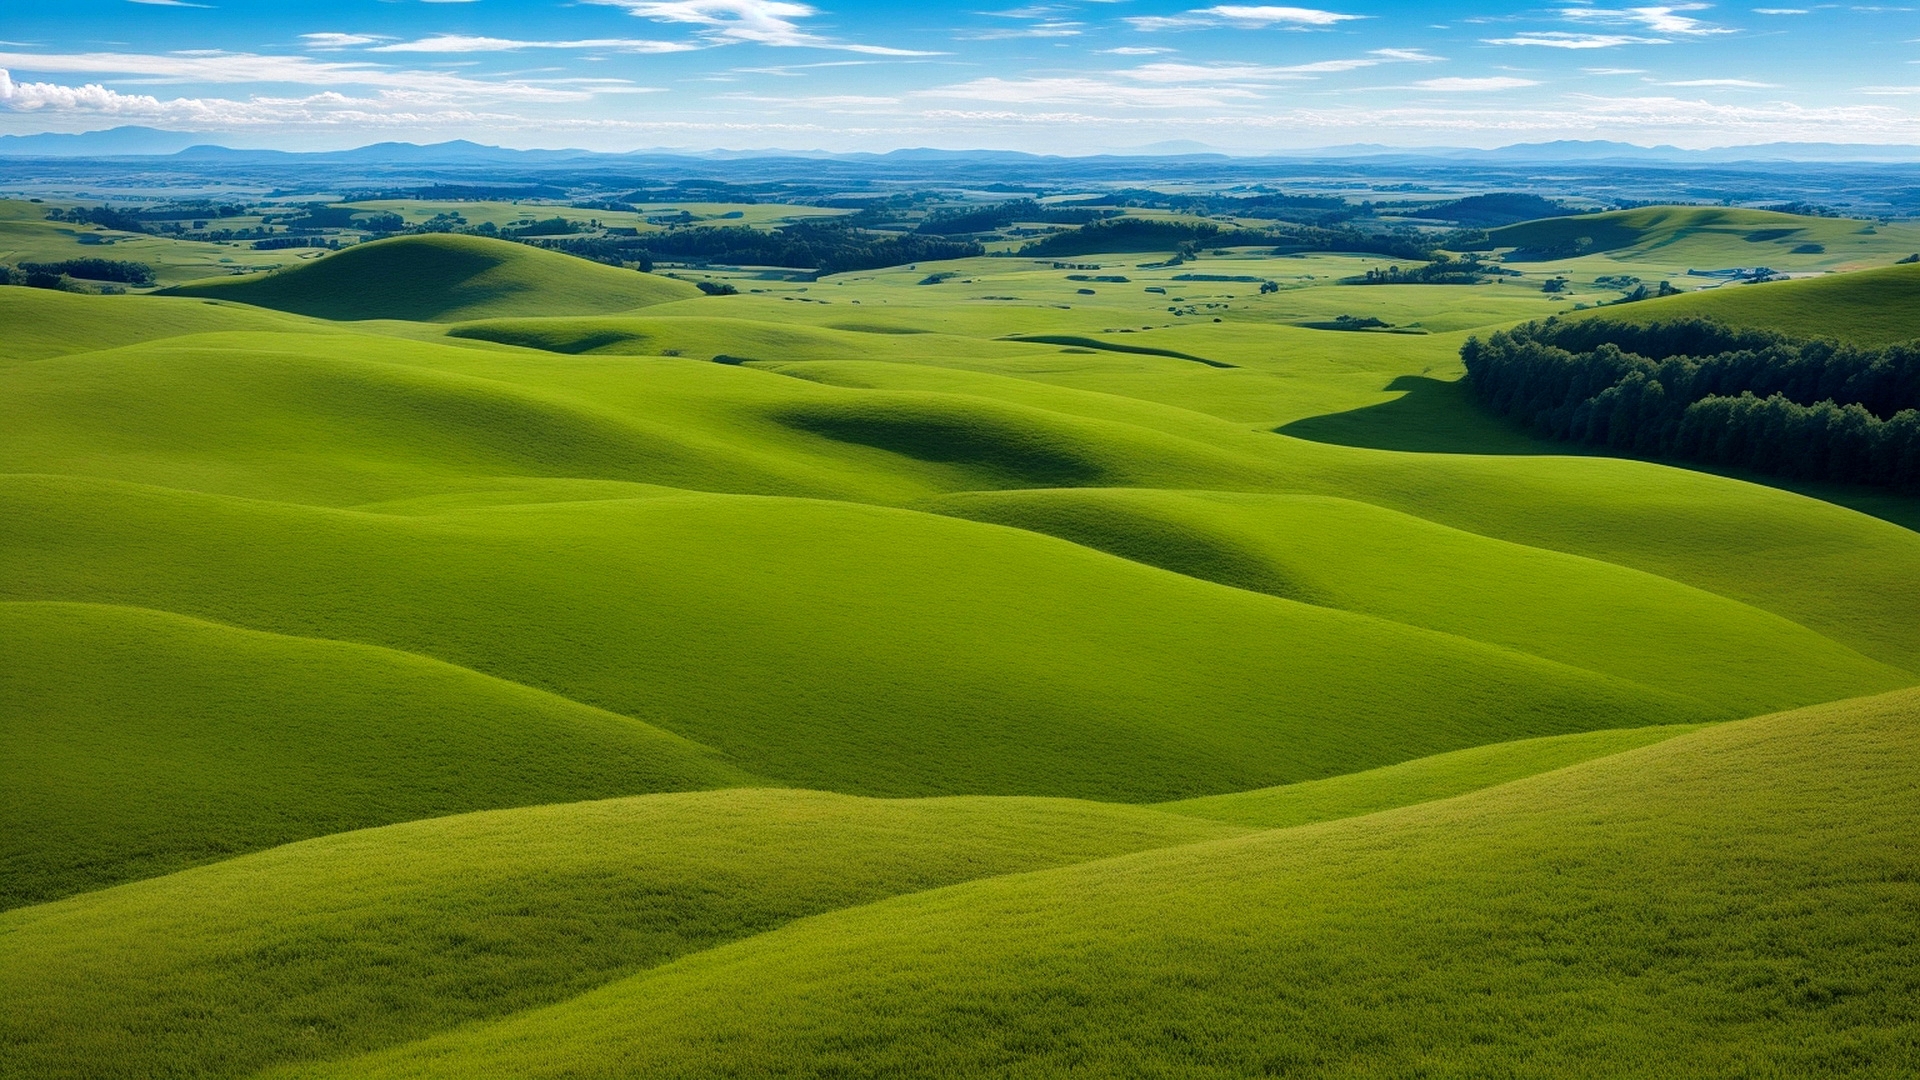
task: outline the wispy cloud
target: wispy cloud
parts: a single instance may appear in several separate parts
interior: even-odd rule
[[[1286,6],[1221,5],[1191,11],[1175,16],[1131,16],[1124,20],[1136,29],[1149,32],[1227,26],[1254,28],[1285,26],[1297,28],[1326,27],[1367,17],[1318,9]]]
[[[1494,92],[1536,86],[1540,84],[1536,81],[1524,78],[1500,76],[1496,77],[1444,77],[1417,81],[1410,86],[1419,90],[1453,93],[1458,92]]]
[[[669,53],[695,50],[702,47],[696,43],[638,39],[589,39],[566,41],[541,41],[447,34],[441,34],[409,42],[398,42],[379,46],[366,51],[377,53],[464,53],[516,51],[526,49],[588,49],[638,53]]]
[[[321,32],[300,34],[300,37],[309,49],[324,50],[334,50],[378,43],[392,39],[385,36],[350,33]]]
[[[1014,79],[991,77],[915,92],[914,97],[959,99],[1008,104],[1058,104],[1160,109],[1217,107],[1248,103],[1262,96],[1245,87],[1180,85],[1176,86],[1139,86],[1099,77],[1064,76]]]
[[[1569,21],[1621,25],[1636,25],[1656,33],[1695,36],[1729,33],[1728,29],[1713,25],[1682,13],[1706,10],[1710,5],[1699,3],[1681,5],[1616,9],[1585,7],[1562,8],[1560,14]]]
[[[261,86],[299,85],[331,88],[358,86],[377,88],[413,100],[499,100],[575,102],[591,99],[593,91],[582,89],[558,89],[522,79],[481,80],[441,71],[404,70],[363,61],[338,61],[295,55],[207,52],[183,54],[97,53],[56,54],[0,52],[0,68],[52,74],[74,73],[97,76],[131,76],[152,84],[254,84]]]
[[[1778,88],[1780,84],[1733,78],[1702,78],[1686,80],[1670,81],[1659,84],[1674,87],[1715,88],[1741,88],[1764,89]]]
[[[1609,34],[1576,33],[1560,31],[1521,32],[1510,37],[1484,39],[1487,44],[1511,46],[1529,46],[1576,50],[1612,48],[1627,45],[1662,45],[1670,43],[1668,39]]]
[[[782,0],[583,0],[587,3],[621,8],[636,16],[658,22],[699,26],[704,37],[713,43],[833,49],[878,55],[911,56],[931,55],[935,53],[837,41],[803,29],[797,20],[813,17],[819,12],[810,5]]]

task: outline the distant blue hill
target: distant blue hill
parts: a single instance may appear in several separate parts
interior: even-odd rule
[[[176,153],[205,138],[203,134],[169,131],[137,126],[121,126],[113,129],[76,134],[56,133],[0,136],[0,155],[31,157],[95,157],[168,155]]]
[[[518,150],[459,140],[423,145],[404,142],[384,142],[346,150],[300,152],[231,148],[207,141],[208,135],[127,125],[97,132],[0,136],[0,157],[94,158],[176,156],[185,161],[290,162],[417,166],[432,165],[544,164],[571,161],[615,161],[662,157],[729,160],[790,158],[905,163],[1006,163],[1060,160],[1052,156],[1013,151],[904,148],[884,153],[839,153],[774,149],[690,151],[638,150],[625,153],[603,153],[577,149]],[[1685,164],[1784,161],[1807,162],[1920,162],[1920,146],[1817,143],[1779,143],[1697,150],[1600,140],[1561,140],[1485,149],[1436,146],[1411,148],[1361,144],[1277,152],[1269,156],[1293,159],[1337,159],[1358,158],[1493,162],[1497,163],[1610,161]],[[1103,160],[1143,157],[1208,159],[1223,156],[1217,148],[1184,140],[1091,156]]]

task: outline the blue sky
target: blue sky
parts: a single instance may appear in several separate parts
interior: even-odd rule
[[[231,145],[329,149],[375,141],[462,138],[517,147],[887,149],[913,145],[1081,153],[1191,140],[1235,153],[1348,144],[1491,146],[1568,137],[1707,147],[1783,140],[1920,144],[1920,13],[1908,5],[1558,4],[1354,1],[1313,7],[1134,0],[955,5],[783,0],[335,0],[326,4],[256,0],[0,0],[0,133],[94,130],[128,123],[208,133]]]

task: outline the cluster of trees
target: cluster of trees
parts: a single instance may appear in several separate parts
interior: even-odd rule
[[[1044,206],[1031,199],[1022,199],[981,207],[937,211],[927,216],[917,227],[916,232],[927,235],[948,236],[983,233],[1005,228],[1017,222],[1030,222],[1046,224],[1082,225],[1118,215],[1119,210],[1076,206]]]
[[[249,205],[235,203],[219,203],[209,200],[194,200],[136,209],[117,209],[110,206],[55,208],[47,212],[47,220],[80,224],[90,224],[120,231],[141,233],[180,232],[179,222],[190,222],[195,229],[204,229],[210,220],[243,216],[251,212]]]
[[[28,271],[0,265],[0,286],[20,286],[56,290],[62,290],[69,287],[69,280],[58,274],[41,271]]]
[[[1462,351],[1471,390],[1493,412],[1518,420],[1538,435],[1593,445],[1640,456],[1679,458],[1800,478],[1920,489],[1920,341],[1872,349],[1830,341],[1810,341],[1696,318],[1640,325],[1606,320],[1548,320],[1467,342]]]
[[[1435,205],[1409,207],[1414,215],[1423,218],[1450,222],[1463,228],[1485,229],[1537,219],[1572,215],[1580,211],[1563,203],[1530,194],[1518,193],[1491,193],[1467,197]]]
[[[1393,264],[1384,269],[1370,269],[1364,274],[1342,280],[1344,284],[1368,285],[1401,284],[1475,285],[1485,283],[1488,275],[1497,271],[1485,265],[1477,255],[1470,254],[1457,262],[1444,252],[1434,254],[1431,262],[1420,266],[1403,268]]]
[[[1072,231],[1055,234],[1022,246],[1020,255],[1049,258],[1135,251],[1172,250],[1189,257],[1204,247],[1272,246],[1276,255],[1318,251],[1359,252],[1420,261],[1433,255],[1427,241],[1410,232],[1367,233],[1357,229],[1279,223],[1262,229],[1237,229],[1214,222],[1123,217],[1094,222]]]
[[[40,274],[149,287],[156,282],[152,268],[145,263],[108,260],[96,258],[85,258],[54,262],[21,262],[18,269],[27,275]]]
[[[743,225],[679,229],[630,237],[526,238],[526,242],[615,265],[635,265],[648,270],[658,260],[698,264],[753,265],[815,270],[824,275],[920,262],[979,256],[985,251],[978,243],[938,237],[873,231],[855,227],[843,218],[821,218],[796,222],[778,230],[764,231]]]
[[[1298,195],[1272,191],[1257,191],[1247,194],[1164,193],[1147,189],[1122,189],[1093,200],[1075,201],[1078,207],[1130,207],[1167,210],[1199,216],[1222,216],[1264,220],[1287,221],[1311,225],[1334,225],[1357,218],[1372,216],[1375,208],[1371,203],[1354,204],[1336,196]]]

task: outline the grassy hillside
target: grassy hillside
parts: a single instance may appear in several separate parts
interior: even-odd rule
[[[29,722],[10,727],[0,775],[7,829],[0,836],[0,907],[36,902],[326,833],[477,809],[738,784],[746,778],[703,748],[641,723],[415,655],[360,645],[257,633],[143,609],[71,604],[0,603],[0,701]]]
[[[595,314],[627,310],[698,295],[693,286],[652,275],[642,275],[505,241],[444,234],[401,237],[352,246],[323,258],[265,276],[211,279],[164,290],[169,295],[219,298],[334,320],[392,319],[434,322],[526,314]]]
[[[1667,263],[1685,263],[1702,270],[1736,267],[1770,266],[1777,269],[1859,265],[1891,261],[1911,253],[1917,233],[1911,226],[1879,226],[1860,220],[1813,217],[1749,209],[1689,206],[1660,206],[1525,222],[1489,231],[1493,247],[1562,256],[1606,255],[1621,261],[1655,260]]]
[[[783,783],[866,794],[1045,794],[1141,801],[1229,791],[1324,776],[1439,751],[1524,736],[1732,717],[1737,708],[1442,633],[1201,582],[1032,533],[911,512],[818,501],[699,494],[480,509],[407,517],[303,508],[115,485],[23,478],[0,481],[7,518],[0,596],[132,603],[276,633],[364,642],[439,659],[658,725],[717,750],[739,768]],[[1775,693],[1893,685],[1903,676],[1831,646],[1811,649]]]
[[[1332,780],[1149,808],[1018,798],[873,801],[795,791],[749,790],[640,798],[469,815],[326,838],[0,918],[0,935],[20,961],[0,976],[0,1039],[46,1075],[243,1074],[273,1061],[334,1058],[550,1001],[814,914],[950,883],[1247,833],[1251,828],[1333,819],[1463,793],[1683,734],[1685,727],[1575,735],[1491,746]],[[316,940],[355,940],[353,950],[316,950],[293,972],[278,970],[282,956]],[[215,1026],[185,1024],[212,1012]]]
[[[1535,280],[1574,267],[1650,278],[1675,258],[1854,266],[1910,241],[1897,227],[1671,208],[1608,218],[1633,239],[1489,286],[1343,286],[1372,260],[1234,248],[1166,266],[1164,253],[1107,253],[1070,266],[1007,256],[787,282],[734,270],[731,297],[514,245],[433,236],[356,246],[279,275],[196,284],[171,297],[0,293],[0,906],[0,1077],[795,1075],[1903,1075],[1916,1053],[1912,938],[1920,656],[1920,534],[1808,495],[1645,462],[1557,454],[1478,415],[1456,386],[1465,338],[1572,306]],[[1891,334],[1904,318],[1905,269],[1687,299],[1705,305],[1831,289],[1777,312],[1809,327],[1828,315]],[[1342,315],[1374,316],[1409,334],[1324,331]]]
[[[1606,311],[1605,316],[1643,322],[1693,316],[1713,317],[1730,325],[1759,327],[1798,337],[1831,338],[1876,346],[1920,338],[1920,264],[1906,264],[1827,277],[1754,285],[1740,285],[1649,301]]]
[[[1914,899],[1912,854],[1920,835],[1910,778],[1920,761],[1920,696],[1910,692],[1718,727],[1450,801],[937,890],[836,913],[688,958],[559,1005],[332,1067],[288,1070],[278,1075],[367,1077],[696,1075],[1093,1074],[1232,1076],[1290,1071],[1342,1076],[1904,1075],[1920,1063],[1913,1041],[1916,942],[1900,929]]]
[[[0,914],[0,938],[10,959],[0,970],[0,1077],[244,1076],[276,1062],[338,1057],[563,999],[626,975],[819,913],[957,882],[1245,832],[1241,828],[1147,809],[1032,799],[865,800],[807,792],[750,790],[628,799],[468,815],[329,837],[47,906]]]
[[[256,251],[247,243],[226,244],[118,231],[89,224],[49,221],[46,217],[49,206],[16,199],[0,199],[0,264],[13,265],[23,262],[58,262],[75,259],[96,258],[147,264],[161,285],[184,283],[213,275],[262,270],[292,265],[313,257],[315,253],[304,249]]]
[[[0,318],[9,330],[0,340],[0,365],[90,351],[184,335],[216,331],[295,330],[308,335],[326,334],[329,326],[255,308],[186,298],[164,300],[148,296],[95,296],[25,288],[0,288]]]

